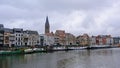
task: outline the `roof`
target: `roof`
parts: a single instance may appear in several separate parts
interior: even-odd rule
[[[2,24],[0,24],[0,29],[3,29],[4,27],[4,25]]]
[[[37,31],[27,30],[23,32],[29,34],[34,34],[39,35]]]
[[[17,33],[15,32],[19,33],[22,33],[23,31],[23,29],[21,28],[13,28],[13,32]]]
[[[5,28],[4,27],[4,32],[8,32],[13,33],[13,29]]]

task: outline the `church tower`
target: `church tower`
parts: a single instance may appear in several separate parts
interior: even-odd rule
[[[48,16],[46,17],[45,28],[45,34],[51,33],[50,32],[50,27],[49,23]]]

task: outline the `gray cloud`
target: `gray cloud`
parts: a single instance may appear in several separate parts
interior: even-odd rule
[[[48,14],[51,26],[51,31],[54,31],[58,29],[66,30],[66,32],[69,32],[74,34],[77,35],[84,33],[87,33],[91,35],[106,34],[111,34],[115,36],[120,34],[119,26],[120,18],[120,11],[119,9],[120,5],[120,1],[118,0],[80,0],[42,0],[11,0],[13,1],[7,0],[0,0],[0,22],[5,25],[5,27],[13,28],[17,27],[26,29],[30,29],[39,31],[39,33],[44,33],[44,28],[45,18]]]

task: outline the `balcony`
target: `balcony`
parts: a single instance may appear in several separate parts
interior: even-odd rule
[[[0,40],[4,40],[4,38],[2,37],[0,37]]]

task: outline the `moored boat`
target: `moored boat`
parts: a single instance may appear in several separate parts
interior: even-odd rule
[[[72,50],[80,50],[88,48],[86,47],[70,47],[67,49]]]
[[[92,46],[88,46],[87,49],[96,49],[109,48],[113,48],[113,46],[109,45],[90,45]]]
[[[33,49],[32,49],[28,48],[30,49],[25,49],[24,52],[26,54],[33,53],[34,52]]]
[[[21,50],[17,50],[13,51],[9,50],[5,51],[6,50],[1,50],[0,53],[0,55],[6,55],[19,54],[23,54],[23,51]]]
[[[36,52],[41,52],[45,51],[44,48],[33,48],[33,51]]]
[[[53,51],[62,51],[67,49],[64,47],[53,47]]]

